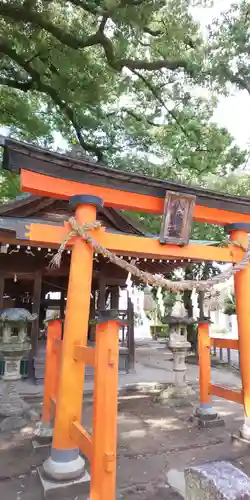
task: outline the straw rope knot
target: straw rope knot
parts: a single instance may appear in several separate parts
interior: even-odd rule
[[[63,240],[57,252],[53,257],[50,262],[49,267],[52,268],[59,268],[61,264],[62,255],[67,245],[71,238],[75,237],[78,235],[88,243],[91,244],[92,240],[89,233],[90,230],[99,229],[101,226],[101,222],[97,221],[87,223],[82,226],[80,226],[75,218],[71,217],[68,222],[71,227],[71,229]]]
[[[135,260],[128,262],[107,249],[94,239],[90,232],[93,230],[100,229],[102,225],[100,221],[95,221],[80,225],[73,216],[68,220],[71,229],[65,237],[60,246],[56,254],[52,259],[49,266],[53,268],[60,267],[63,252],[71,238],[79,236],[91,246],[95,252],[108,259],[112,263],[117,265],[123,269],[129,274],[148,285],[158,288],[166,288],[174,292],[178,292],[195,289],[199,291],[206,291],[218,284],[227,280],[246,267],[250,260],[250,246],[246,247],[237,241],[222,241],[222,246],[233,246],[238,247],[244,250],[244,256],[242,260],[224,271],[220,274],[213,277],[207,280],[182,280],[178,281],[170,280],[158,274],[152,274],[148,272],[140,270],[137,266]]]

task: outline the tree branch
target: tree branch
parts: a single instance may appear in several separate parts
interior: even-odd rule
[[[162,106],[167,112],[176,122],[179,127],[187,138],[189,138],[189,137],[185,128],[179,121],[174,111],[169,109],[162,98],[158,93],[156,88],[140,73],[134,70],[133,72],[137,77],[141,79],[154,96],[159,102]]]
[[[137,121],[140,122],[144,121],[144,120],[150,125],[156,127],[161,127],[164,125],[156,123],[151,120],[145,116],[141,116],[129,109],[123,108],[122,107],[121,111],[125,112]]]
[[[33,83],[32,81],[28,81],[24,82],[17,81],[13,79],[7,78],[0,76],[0,85],[2,85],[13,88],[19,90],[20,90],[26,93],[34,88]]]
[[[240,88],[243,90],[246,90],[249,94],[250,96],[250,82],[248,83],[246,82],[244,78],[238,75],[236,75],[231,71],[227,68],[224,68],[224,71],[227,77],[231,82],[231,83],[235,84]]]
[[[3,16],[19,22],[21,20],[32,24],[48,32],[64,45],[76,50],[82,49],[96,45],[102,45],[108,62],[111,67],[117,71],[121,71],[124,66],[131,70],[138,69],[153,71],[165,68],[170,70],[183,69],[191,75],[194,74],[189,62],[184,59],[169,60],[165,59],[161,59],[153,61],[141,60],[135,60],[127,58],[119,59],[115,56],[114,48],[111,41],[103,32],[103,22],[106,21],[110,13],[108,11],[104,12],[104,17],[96,33],[83,40],[59,27],[48,20],[42,13],[32,10],[25,10],[22,6],[12,5],[2,0],[0,2],[0,12]],[[81,7],[87,10],[86,2],[81,2]],[[81,0],[71,0],[75,4]]]
[[[32,10],[25,10],[22,6],[12,5],[1,0],[0,3],[0,12],[3,16],[19,22],[21,20],[30,23],[39,28],[43,29],[49,33],[53,36],[64,45],[76,50],[80,48],[84,48],[99,44],[98,43],[98,38],[95,34],[88,37],[84,40],[74,36],[47,20],[44,15],[36,11]]]
[[[70,0],[70,3],[75,6],[83,9],[89,13],[95,15],[103,15],[107,13],[107,11],[103,9],[99,6],[93,4],[91,5],[87,2],[83,0]]]
[[[52,100],[66,116],[72,124],[79,142],[82,147],[87,151],[94,153],[97,157],[99,161],[103,161],[103,151],[96,145],[87,143],[84,139],[81,133],[81,127],[76,117],[73,109],[64,101],[60,97],[57,90],[41,80],[41,75],[34,67],[12,48],[3,42],[0,45],[0,52],[5,53],[8,57],[16,62],[19,66],[23,68],[32,79],[29,85],[32,86],[28,90],[32,89],[45,94],[49,96]],[[25,87],[26,82],[20,85],[20,83],[14,82],[12,87],[20,90],[24,89],[20,87]],[[8,87],[14,81],[5,79],[5,84],[9,84]]]

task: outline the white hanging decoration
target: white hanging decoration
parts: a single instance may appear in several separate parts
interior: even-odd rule
[[[162,289],[160,286],[157,291],[156,298],[157,296],[158,304],[161,316],[164,316],[165,312],[165,308],[163,298]]]
[[[48,248],[48,251],[46,255],[45,254],[45,258],[48,258],[54,255],[52,251],[51,252],[51,248]]]
[[[35,257],[35,254],[32,252],[31,247],[27,247],[27,250],[26,248],[25,252],[27,255],[31,255],[31,256]]]

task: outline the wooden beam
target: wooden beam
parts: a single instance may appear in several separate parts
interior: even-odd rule
[[[164,208],[164,199],[152,196],[105,187],[85,184],[58,178],[56,180],[52,177],[21,169],[21,183],[22,191],[44,196],[55,198],[68,199],[70,196],[84,193],[85,194],[95,195],[100,197],[104,200],[105,206],[148,213],[163,214]],[[243,222],[250,223],[250,215],[196,205],[194,209],[194,219],[201,222],[207,222],[213,224],[223,225],[236,222]]]
[[[211,394],[220,398],[235,402],[236,403],[243,404],[243,395],[242,391],[235,391],[211,384],[210,386],[210,390]]]
[[[90,366],[94,366],[95,364],[95,348],[89,347],[82,345],[75,345],[74,352],[74,359],[79,362],[84,362],[84,364]]]
[[[186,259],[206,261],[231,262],[235,263],[243,258],[244,253],[241,248],[232,246],[229,248],[218,248],[214,246],[206,246],[198,244],[189,244],[182,247],[175,245],[161,245],[157,239],[130,235],[116,234],[106,232],[102,229],[92,231],[91,234],[102,246],[116,253],[142,257],[142,258],[181,259]],[[69,224],[67,222],[64,227],[33,223],[27,229],[26,236],[27,240],[31,241],[37,244],[43,242],[50,245],[55,244],[59,245],[70,230]],[[75,243],[75,238],[69,241],[69,246]]]
[[[83,427],[79,422],[74,421],[71,423],[70,430],[70,435],[74,443],[89,460],[91,464],[92,458],[92,439],[90,435]]]
[[[211,346],[213,346],[219,348],[225,348],[235,350],[239,350],[239,342],[238,340],[228,339],[211,338]]]

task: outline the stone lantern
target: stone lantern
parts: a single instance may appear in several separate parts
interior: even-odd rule
[[[164,401],[170,398],[174,398],[181,399],[194,393],[191,388],[187,385],[186,376],[187,367],[186,366],[185,359],[192,345],[187,340],[187,325],[196,323],[194,319],[187,316],[187,312],[179,293],[177,299],[172,309],[171,315],[167,317],[165,322],[170,326],[170,334],[168,344],[168,348],[173,352],[173,361],[174,383],[160,394],[160,399]]]
[[[18,393],[17,386],[17,381],[21,378],[20,367],[22,358],[30,351],[31,347],[28,337],[28,324],[37,319],[37,314],[31,314],[28,310],[20,308],[10,308],[0,312],[0,324],[1,328],[0,347],[0,353],[5,363],[4,373],[2,377],[3,381],[3,389],[0,398],[0,416],[5,417],[0,426],[0,430],[11,430],[15,428],[20,427],[26,423],[22,417],[26,414],[29,409],[28,405],[24,402]]]

